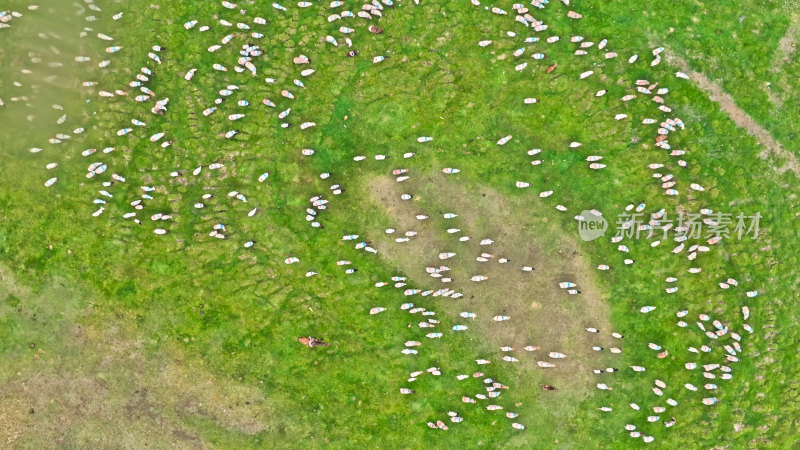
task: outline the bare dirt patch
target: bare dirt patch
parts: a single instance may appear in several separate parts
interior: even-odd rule
[[[10,447],[17,441],[27,426],[27,417],[25,413],[25,406],[19,398],[4,398],[0,397],[4,405],[0,410],[0,445]]]
[[[792,21],[785,34],[778,43],[778,51],[775,58],[774,58],[772,70],[775,72],[780,72],[785,64],[789,62],[796,49],[797,42],[800,35],[800,22],[798,22],[799,17],[793,17]]]
[[[576,393],[585,392],[591,385],[591,368],[603,367],[604,361],[600,354],[591,350],[591,346],[611,343],[585,331],[585,327],[597,327],[609,334],[608,308],[593,281],[594,272],[580,253],[575,242],[563,236],[562,232],[548,223],[538,200],[509,199],[490,189],[480,186],[464,186],[445,175],[434,173],[398,183],[391,177],[374,178],[369,185],[372,200],[381,205],[393,222],[386,225],[397,229],[396,233],[372,241],[381,255],[413,280],[408,284],[429,289],[450,288],[464,293],[464,297],[456,300],[442,299],[436,309],[444,307],[457,323],[465,324],[493,346],[500,364],[500,346],[515,347],[509,354],[519,359],[520,376],[526,384],[536,380]],[[454,280],[445,284],[427,274],[425,267],[451,267],[444,275]],[[557,285],[563,281],[577,282],[581,295],[569,295]],[[407,231],[419,232],[408,243],[397,243],[393,240]],[[457,316],[462,310],[477,313],[477,319],[463,319]],[[542,369],[535,364],[540,360],[556,363],[556,368]],[[553,351],[567,354],[567,359],[551,359],[546,354]],[[441,261],[437,255],[443,252],[456,252],[456,257]],[[483,253],[494,255],[488,263],[475,261]],[[509,321],[495,322],[490,318],[497,315],[511,316]],[[407,202],[399,198],[402,193],[412,193],[415,199]],[[540,350],[530,353],[522,349],[528,345],[540,346]],[[469,279],[475,275],[487,276],[487,280],[478,283]],[[495,240],[492,245],[478,245],[483,238]],[[443,213],[459,214],[455,219],[443,219]],[[421,221],[414,217],[418,214],[427,214],[431,218]],[[449,228],[459,228],[461,232],[450,234],[445,232]],[[522,271],[523,266],[535,267],[533,272]],[[461,236],[471,236],[468,242],[459,242]],[[509,263],[499,264],[499,258],[509,258]]]
[[[790,24],[785,34],[780,40],[772,58],[770,71],[776,74],[783,72],[785,65],[788,64],[796,51],[797,42],[800,35],[800,22],[798,22],[799,16],[793,16]],[[772,83],[764,82],[764,90],[772,104],[779,109],[783,108],[786,94],[782,95],[771,89]],[[779,80],[778,85],[785,91],[789,91],[793,88],[783,80]]]
[[[258,387],[222,379],[210,373],[195,361],[184,359],[182,349],[169,345],[156,355],[149,353],[135,331],[113,324],[118,322],[94,308],[92,320],[87,320],[87,312],[77,307],[79,294],[59,286],[58,291],[45,290],[40,295],[17,283],[12,273],[0,266],[0,302],[4,293],[10,291],[21,297],[20,312],[0,305],[0,314],[16,321],[17,334],[10,335],[9,341],[21,341],[24,345],[1,348],[15,365],[0,368],[0,447],[15,445],[26,447],[58,446],[69,447],[133,448],[144,446],[183,448],[210,448],[202,430],[191,424],[206,423],[237,434],[252,435],[264,431],[276,415]],[[61,310],[69,313],[48,312],[54,298],[58,298]]]
[[[6,296],[10,294],[20,297],[30,295],[30,290],[26,287],[18,284],[12,273],[7,267],[0,265],[0,296]]]

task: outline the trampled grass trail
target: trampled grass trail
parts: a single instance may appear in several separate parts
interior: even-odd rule
[[[707,78],[704,74],[691,70],[687,62],[673,54],[668,54],[667,61],[687,73],[692,80],[708,95],[710,100],[719,104],[721,109],[727,114],[736,125],[743,128],[750,134],[758,139],[760,144],[766,147],[763,158],[767,151],[772,152],[776,158],[786,161],[780,166],[775,169],[780,173],[791,171],[800,176],[800,165],[795,154],[782,147],[768,132],[743,110],[737,106],[732,96],[725,93],[721,87]],[[781,46],[786,45],[783,40]]]

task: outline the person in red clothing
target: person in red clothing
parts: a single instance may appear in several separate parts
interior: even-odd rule
[[[312,348],[319,346],[327,347],[330,344],[325,342],[321,340],[314,337],[299,337],[298,340],[300,343],[309,347]]]

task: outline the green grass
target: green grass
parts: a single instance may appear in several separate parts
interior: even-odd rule
[[[421,2],[384,10],[383,35],[368,35],[361,25],[353,38],[361,56],[352,59],[323,41],[345,22],[326,23],[328,6],[279,12],[265,3],[245,7],[268,20],[258,78],[231,71],[242,37],[212,55],[205,50],[224,35],[219,26],[204,34],[180,26],[192,17],[210,25],[214,13],[235,23],[238,15],[212,2],[107,2],[97,23],[66,18],[56,31],[68,38],[61,48],[94,57],[87,66],[65,60],[63,90],[45,86],[31,109],[7,100],[21,74],[7,70],[1,75],[0,142],[0,252],[3,280],[0,292],[0,354],[7,363],[0,370],[0,438],[18,447],[312,447],[626,447],[640,445],[624,433],[623,424],[636,422],[662,446],[786,448],[794,444],[798,406],[796,350],[796,175],[774,173],[779,161],[759,158],[761,147],[689,82],[674,78],[667,63],[648,67],[650,49],[664,44],[724,87],[741,106],[790,150],[798,116],[793,109],[796,58],[775,75],[786,102],[777,110],[756,84],[767,80],[770,62],[789,23],[781,5],[673,3],[661,14],[657,2],[583,2],[572,6],[586,17],[570,22],[560,1],[531,14],[546,21],[562,43],[528,45],[526,72],[514,72],[514,43],[504,31],[526,32],[511,17],[493,15],[466,2]],[[580,274],[609,308],[596,316],[626,335],[614,366],[645,365],[645,374],[622,370],[605,380],[615,389],[605,393],[554,374],[563,390],[548,396],[536,384],[549,381],[540,369],[501,364],[493,322],[425,344],[416,358],[398,354],[404,340],[426,340],[397,306],[409,300],[397,289],[372,285],[402,272],[413,286],[433,287],[413,253],[387,251],[368,256],[338,241],[346,231],[393,249],[381,231],[396,219],[370,196],[370,183],[398,167],[409,167],[418,209],[430,212],[435,256],[450,224],[434,217],[452,207],[462,216],[453,222],[471,233],[505,231],[478,195],[487,190],[508,204],[508,222],[530,226],[497,244],[539,250],[545,264],[560,268],[562,248],[576,248],[587,265],[610,264],[615,270]],[[759,240],[727,241],[699,259],[703,274],[688,276],[689,262],[668,253],[669,242],[652,250],[644,240],[628,244],[636,264],[628,268],[608,239],[580,243],[572,215],[594,207],[610,216],[646,198],[649,211],[710,208],[731,213],[761,211],[763,234]],[[754,335],[743,336],[743,353],[730,382],[717,380],[719,405],[706,408],[682,383],[704,384],[698,373],[683,370],[684,361],[710,362],[683,350],[706,340],[695,328],[677,329],[675,311],[705,312],[738,329],[744,304],[751,307]],[[687,148],[688,170],[667,164],[680,180],[681,197],[665,197],[645,166],[667,159],[651,145],[656,129],[639,123],[642,117],[665,118],[649,101],[618,102],[641,77],[671,88],[665,99],[688,128],[669,138],[673,148]],[[483,372],[511,387],[497,402],[518,413],[527,430],[513,431],[507,419],[459,401],[481,389],[479,380],[455,381],[455,373],[472,373],[480,356],[494,360]],[[98,80],[103,90],[123,89],[143,64],[157,71],[148,87],[170,99],[168,115],[159,118],[129,98],[103,99],[79,89],[81,81]],[[91,218],[99,182],[84,178],[86,166],[97,159],[125,177],[101,217]],[[660,404],[649,390],[655,377],[664,380],[679,406],[661,416],[679,419],[674,428],[645,423],[645,406]],[[21,65],[40,24],[1,31],[18,39],[0,50],[3,63]],[[106,70],[95,67],[106,44],[93,37],[74,41],[84,25],[113,36],[124,47]],[[443,332],[459,322],[460,301],[416,297],[411,300],[436,311]],[[595,50],[579,58],[565,38],[575,33],[595,42],[606,37],[619,58],[604,61]],[[120,218],[142,185],[158,186],[161,193],[140,212],[142,227]],[[303,218],[309,197],[324,193],[332,202],[320,216],[325,229],[313,230]],[[221,139],[238,98],[251,101],[235,141]],[[290,58],[308,54],[316,71],[303,89],[290,85],[299,71]],[[222,161],[227,168],[177,183],[168,173]],[[400,396],[409,372],[435,365],[443,369],[443,377],[423,376],[414,383],[415,396]],[[455,188],[418,182],[445,167],[459,167]],[[517,333],[547,337],[546,323],[535,317],[510,322]],[[229,82],[242,87],[208,119],[200,114]],[[442,418],[451,409],[466,419],[446,433],[428,429],[423,423]],[[166,236],[154,236],[150,214],[171,211],[176,218]],[[324,337],[332,347],[309,351],[294,340],[303,334]],[[53,135],[82,125],[87,131],[58,146],[42,144]],[[149,125],[121,139],[115,133],[136,117]],[[175,144],[163,150],[146,137],[162,129]],[[603,154],[607,169],[590,172],[584,158]],[[594,365],[583,342],[576,339],[563,344]],[[60,127],[50,103],[63,103],[71,118]],[[207,237],[214,223],[226,223],[228,241]],[[165,46],[160,67],[145,57],[153,44]],[[293,128],[281,130],[275,115],[289,106]],[[670,358],[658,360],[646,344],[655,341],[670,350]],[[665,295],[663,278],[679,276],[680,293]],[[740,281],[738,289],[722,292],[715,284],[731,275]],[[530,166],[529,148],[543,148],[543,166]],[[80,151],[110,146],[116,151],[83,158]],[[209,67],[218,61],[230,69],[224,82]],[[246,194],[249,203],[232,202],[225,194],[234,189]],[[206,191],[216,194],[201,211],[192,207]],[[351,260],[359,272],[345,276],[338,259]],[[502,299],[511,307],[525,309],[527,298]],[[533,279],[533,292],[561,279]],[[181,76],[191,67],[202,68],[189,84]],[[341,197],[327,194],[333,182],[347,189]],[[688,196],[690,181],[711,189]],[[659,308],[645,317],[637,310],[646,303]],[[375,317],[366,312],[379,304],[390,309]],[[290,102],[278,94],[285,87],[298,97]],[[515,138],[502,148],[494,143],[509,133]],[[311,159],[300,156],[301,147],[318,150]],[[549,54],[543,62],[529,59],[536,50]],[[534,193],[552,189],[555,195],[541,201]],[[302,132],[297,125],[309,119],[318,125]],[[616,122],[612,115],[623,112],[636,119]],[[43,166],[53,160],[61,165],[50,175]],[[577,75],[591,67],[596,75],[580,81]],[[60,177],[55,187],[41,186],[51,175]],[[261,185],[255,179],[267,169],[273,174]],[[632,67],[625,61],[636,52],[642,60]],[[299,256],[301,264],[282,264],[289,255]],[[743,296],[748,289],[761,292],[755,301]],[[625,406],[634,400],[644,407],[638,413]],[[260,104],[261,98],[273,99],[275,111]],[[513,187],[518,180],[532,183],[525,191]],[[325,183],[317,175],[325,170],[335,174]],[[566,147],[574,139],[585,144],[575,151]],[[436,137],[430,144],[415,142],[422,135]],[[495,42],[484,50],[476,44],[484,38]],[[262,211],[251,219],[245,213],[257,205]],[[109,20],[117,11],[126,11],[121,22]],[[529,96],[540,98],[537,105],[521,104]],[[389,155],[389,162],[371,159],[377,153]],[[24,118],[36,110],[35,128]],[[454,271],[472,268],[456,260]],[[614,404],[613,414],[596,408]],[[381,53],[387,61],[370,64]]]

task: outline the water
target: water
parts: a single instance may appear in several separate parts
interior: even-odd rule
[[[0,97],[4,104],[0,109],[0,159],[3,169],[13,175],[31,171],[34,164],[43,176],[46,162],[57,161],[66,154],[69,142],[65,138],[59,145],[47,142],[58,134],[74,137],[74,129],[88,126],[87,93],[81,89],[81,83],[96,67],[99,44],[96,30],[88,30],[99,22],[86,21],[86,16],[94,13],[79,3],[60,0],[29,1],[27,2],[13,1],[3,8],[21,13],[22,17],[9,21],[10,28],[0,29],[0,62],[3,68],[0,78]],[[74,59],[81,55],[91,56],[93,62],[81,63]],[[41,153],[31,154],[30,148],[42,148]],[[30,9],[29,5],[36,5],[38,9]]]

